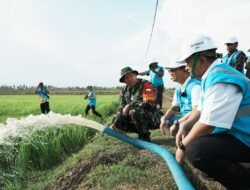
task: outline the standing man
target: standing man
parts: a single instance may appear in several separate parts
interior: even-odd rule
[[[156,102],[159,106],[160,110],[162,108],[162,104],[164,88],[163,75],[164,77],[164,71],[163,67],[159,66],[158,67],[158,62],[153,62],[149,64],[149,69],[150,70],[143,72],[137,74],[142,76],[146,75],[149,76],[150,74],[151,80],[152,85],[156,88]]]
[[[172,64],[165,67],[169,72],[171,77],[171,80],[180,84],[182,86],[178,86],[175,91],[173,99],[172,105],[166,112],[164,116],[162,116],[161,120],[160,129],[163,134],[165,134],[165,129],[170,127],[170,132],[174,137],[179,129],[179,125],[182,124],[187,121],[189,116],[192,111],[192,110],[196,110],[197,107],[200,100],[201,86],[200,81],[190,77],[190,75],[186,69],[186,63],[176,63],[175,59]],[[180,114],[178,114],[178,113],[180,109]]]
[[[193,166],[199,169],[222,184],[229,189],[250,189],[250,174],[248,170],[238,163],[243,162],[250,162],[250,86],[250,82],[244,74],[240,73],[228,65],[221,63],[216,52],[216,47],[210,37],[204,36],[199,36],[188,42],[182,47],[180,63],[186,62],[188,70],[195,78],[201,79],[202,89],[202,93],[201,104],[197,107],[200,112],[200,117],[186,137],[183,138],[183,128],[181,128],[176,136],[176,143],[178,147],[175,155],[178,162],[182,162],[185,156]]]
[[[246,75],[250,80],[250,56],[248,56],[247,59],[245,67],[246,71]],[[247,51],[250,52],[250,49]]]
[[[244,65],[246,60],[246,56],[244,52],[240,50],[237,49],[238,45],[238,39],[235,37],[229,37],[225,43],[225,44],[227,47],[228,54],[224,57],[222,59],[222,63],[226,64],[231,66],[237,70],[243,73],[244,71]]]
[[[49,94],[48,96],[49,91],[47,89],[44,85],[43,82],[40,82],[36,88],[35,91],[35,93],[39,95],[40,97],[40,107],[41,113],[46,114],[48,114],[50,112],[49,103]]]
[[[93,86],[89,85],[88,87],[87,85],[88,92],[85,97],[85,99],[88,99],[88,103],[85,109],[85,115],[88,115],[89,110],[91,109],[93,114],[94,114],[100,118],[100,122],[103,122],[103,118],[104,119],[100,113],[95,110],[96,104],[96,94],[94,88],[93,90]]]
[[[120,106],[117,115],[113,119],[112,123],[112,128],[120,130],[127,132],[133,132],[138,134],[138,138],[146,141],[150,141],[150,134],[149,129],[155,129],[159,128],[160,123],[160,119],[163,114],[160,110],[156,108],[154,89],[151,84],[151,83],[146,80],[142,79],[137,79],[138,72],[129,67],[126,67],[121,70],[121,75],[120,82],[127,84],[121,91],[120,96]]]

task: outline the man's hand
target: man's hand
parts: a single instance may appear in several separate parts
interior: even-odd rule
[[[161,117],[160,130],[163,135],[166,135],[164,129],[166,126],[166,121],[164,116]]]
[[[173,124],[170,128],[170,133],[172,136],[176,136],[177,133],[179,129],[179,128],[180,127],[175,124]]]
[[[184,159],[185,153],[184,151],[179,148],[177,148],[175,156],[178,163],[182,163]]]
[[[123,116],[128,116],[129,112],[129,104],[128,104],[123,108],[122,113]]]
[[[184,128],[182,127],[180,127],[176,136],[176,143],[175,141],[177,148],[179,144],[179,142],[183,140],[185,136],[183,135],[185,135],[184,130]]]

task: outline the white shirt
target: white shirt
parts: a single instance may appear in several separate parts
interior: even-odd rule
[[[237,112],[241,101],[243,97],[243,94],[239,87],[235,85],[227,83],[216,83],[216,84],[208,88],[204,95],[203,94],[204,99],[203,106],[201,104],[201,100],[197,109],[201,111],[201,115],[199,121],[199,122],[216,127],[224,128],[229,129],[231,128]],[[211,65],[202,77],[202,81],[206,79],[206,78],[214,67],[219,64],[221,64],[219,60],[217,58]]]
[[[198,85],[194,85],[191,91],[191,101],[192,105],[191,105],[192,107],[197,106],[199,105],[200,99],[201,90],[201,86],[197,84]],[[177,94],[175,89],[174,98],[173,96],[172,106],[181,106],[178,103]],[[192,78],[191,77],[187,78],[187,79],[181,87],[181,92],[183,92],[185,90],[186,86],[188,83],[188,81]]]

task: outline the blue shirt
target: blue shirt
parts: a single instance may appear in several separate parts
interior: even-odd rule
[[[46,88],[38,88],[36,92],[38,93],[36,94],[39,94],[41,98],[41,103],[49,102],[49,98],[48,91],[47,92]]]
[[[149,75],[150,75],[151,79],[151,80],[150,82],[154,85],[152,86],[156,87],[164,85],[163,78],[162,76],[158,76],[157,74],[150,70],[146,71],[146,74]],[[164,74],[164,70],[163,67],[159,66],[154,70],[158,72],[163,72]]]
[[[96,95],[94,90],[90,91],[88,93],[88,105],[91,106],[95,106],[96,104]]]

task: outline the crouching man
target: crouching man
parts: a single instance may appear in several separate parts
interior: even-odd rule
[[[176,136],[176,143],[178,147],[175,155],[178,162],[182,162],[185,156],[192,165],[202,171],[222,184],[229,189],[250,189],[250,172],[239,163],[241,162],[250,162],[250,82],[245,75],[237,71],[229,65],[221,64],[220,60],[216,51],[216,47],[210,37],[204,36],[198,36],[185,44],[181,51],[181,58],[178,62],[182,63],[186,62],[189,71],[193,77],[201,79],[202,89],[202,100],[197,109],[201,111],[199,119],[194,125],[186,137],[183,138],[183,128],[180,129]]]
[[[137,79],[138,72],[129,67],[126,67],[121,70],[121,75],[120,82],[127,84],[122,88],[120,96],[120,106],[117,115],[113,119],[112,124],[112,128],[116,130],[116,129],[121,130],[127,132],[133,132],[138,134],[138,138],[146,141],[150,141],[150,134],[149,129],[158,129],[160,124],[160,119],[163,114],[157,107],[156,105],[155,90],[149,81],[142,79]]]
[[[186,65],[185,63],[179,64],[181,63],[176,63],[176,59],[175,59],[166,67],[165,67],[168,71],[173,82],[176,82],[181,85],[177,87],[176,88],[173,99],[172,106],[169,108],[161,119],[160,129],[162,133],[163,134],[167,134],[166,129],[170,128],[170,132],[174,137],[178,131],[179,127],[179,125],[183,125],[183,123],[187,122],[192,111],[196,110],[198,103],[200,100],[201,86],[199,81],[195,79],[190,77],[190,75],[186,69]],[[179,115],[179,111],[180,109],[180,113]]]

